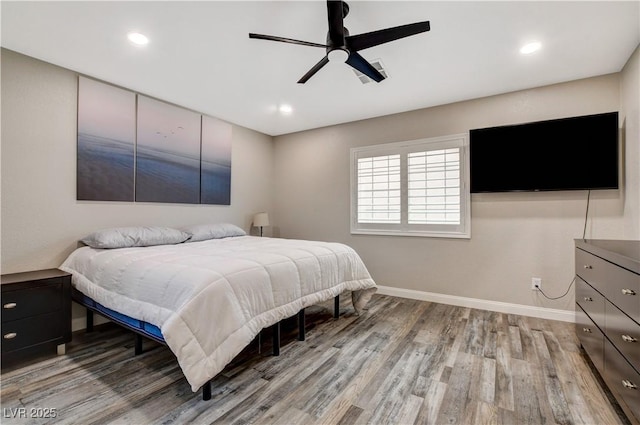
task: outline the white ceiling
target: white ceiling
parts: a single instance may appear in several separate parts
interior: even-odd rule
[[[424,20],[431,21],[431,31],[360,52],[368,60],[381,59],[390,77],[381,83],[361,84],[347,64],[330,63],[304,85],[295,82],[324,55],[323,49],[247,38],[249,31],[323,43],[327,32],[326,3],[322,1],[196,2],[93,2],[1,2],[1,46],[148,95],[272,135],[276,135],[518,90],[620,71],[640,41],[640,1],[613,2],[519,2],[351,1],[345,24],[351,35]],[[125,36],[132,30],[144,33],[152,40],[145,48],[131,44]],[[518,53],[522,44],[532,40],[543,42],[542,50],[528,57]],[[275,108],[283,103],[291,104],[294,113],[284,117]]]

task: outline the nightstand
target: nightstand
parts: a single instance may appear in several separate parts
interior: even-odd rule
[[[58,354],[65,354],[65,344],[71,340],[71,275],[58,269],[48,269],[36,271],[1,275],[1,303],[2,339],[1,346],[2,360],[14,359],[37,348],[56,347]]]

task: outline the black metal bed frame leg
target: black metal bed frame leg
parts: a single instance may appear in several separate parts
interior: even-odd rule
[[[134,354],[137,355],[141,354],[142,352],[143,339],[141,335],[137,333],[134,333],[135,337],[135,341]]]
[[[339,306],[340,306],[340,302],[339,297],[340,299],[340,295],[336,295],[334,299],[334,317],[335,319],[339,318],[340,311]]]
[[[86,311],[86,332],[92,332],[93,330],[94,320],[93,311],[87,308]]]
[[[273,326],[273,356],[279,356],[280,354],[280,322],[279,322],[274,325]]]
[[[211,383],[211,382],[209,379],[202,387],[202,399],[206,401],[206,400],[210,400],[212,396]]]
[[[303,307],[298,313],[298,340],[301,341],[305,341],[305,310]]]

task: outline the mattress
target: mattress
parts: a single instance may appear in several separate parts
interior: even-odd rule
[[[158,327],[166,343],[176,356],[185,376],[194,392],[223,369],[261,330],[297,313],[300,309],[334,297],[346,290],[351,290],[355,309],[358,314],[376,289],[376,285],[359,256],[351,247],[337,243],[242,236],[173,245],[112,249],[80,248],[73,252],[60,268],[72,274],[72,283],[76,289],[106,308]]]

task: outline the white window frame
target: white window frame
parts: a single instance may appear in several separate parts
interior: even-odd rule
[[[471,235],[471,211],[469,176],[469,138],[467,133],[439,137],[375,145],[350,149],[351,227],[351,234],[407,236],[457,238],[464,238],[469,239]],[[459,148],[460,158],[460,224],[408,224],[408,154],[415,152],[426,152],[454,148]],[[358,159],[389,155],[400,154],[401,162],[401,219],[399,224],[379,223],[358,223]]]

